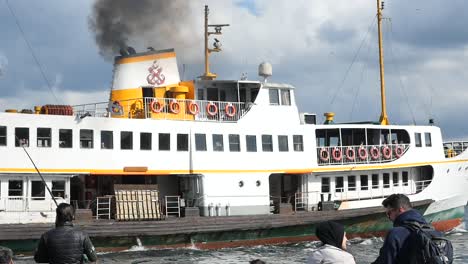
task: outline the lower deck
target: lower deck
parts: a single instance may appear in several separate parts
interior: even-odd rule
[[[98,250],[107,252],[112,251],[124,250],[141,243],[146,247],[184,247],[215,248],[261,244],[302,241],[315,239],[314,230],[314,224],[322,221],[331,220],[339,221],[345,225],[347,234],[351,237],[355,236],[374,235],[382,234],[391,227],[391,223],[386,217],[384,209],[380,206],[361,209],[322,211],[269,215],[245,216],[168,218],[163,221],[100,221],[96,220],[88,221],[81,221],[77,219],[76,225],[87,232]],[[24,225],[14,224],[12,225],[1,225],[0,232],[0,245],[10,247],[16,252],[31,253],[35,248],[42,233],[52,228],[53,224],[30,224]],[[424,212],[433,200],[424,200],[413,204],[416,209]]]

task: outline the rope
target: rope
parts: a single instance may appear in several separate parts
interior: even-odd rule
[[[416,122],[414,113],[409,102],[408,96],[402,80],[402,77],[400,69],[395,59],[394,59],[395,63],[394,63],[398,74],[400,86],[400,91],[402,91],[404,95],[404,98],[411,115],[414,126],[415,124],[416,126]],[[393,27],[391,27],[391,20],[389,26],[390,28],[389,33],[390,31],[389,37],[389,41],[390,55],[394,58],[395,58],[393,51],[393,44],[392,46],[393,40]]]
[[[371,30],[375,25],[375,23],[377,16],[374,16],[374,19],[370,25],[369,24],[368,30],[366,33],[366,34],[361,42],[359,47],[354,56],[351,63],[347,69],[345,75],[341,81],[336,92],[332,98],[330,105],[333,105],[336,98],[336,97],[341,90],[342,87],[353,65],[356,60],[357,56],[359,53],[368,35]]]
[[[53,91],[52,86],[50,82],[47,78],[44,71],[42,66],[39,62],[39,61],[32,48],[32,47],[28,41],[22,28],[17,17],[10,6],[8,0],[5,0],[5,2],[12,15],[17,26],[24,40],[30,51],[33,58],[39,69],[41,74],[45,81],[47,85],[47,86],[54,97],[58,105],[60,102],[57,97]]]

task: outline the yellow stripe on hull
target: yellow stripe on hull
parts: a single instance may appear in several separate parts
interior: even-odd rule
[[[389,165],[382,165],[362,166],[358,167],[354,166],[338,167],[314,168],[294,169],[282,169],[260,170],[149,170],[145,172],[125,172],[124,169],[120,170],[98,169],[39,169],[41,173],[82,173],[96,175],[157,175],[180,174],[192,174],[215,173],[223,174],[228,173],[278,173],[299,174],[323,172],[344,171],[361,170],[384,169],[406,168],[407,167],[421,166],[435,164],[444,164],[468,162],[468,160],[452,160],[450,161],[426,162]],[[31,168],[0,168],[0,173],[36,173],[35,169]]]

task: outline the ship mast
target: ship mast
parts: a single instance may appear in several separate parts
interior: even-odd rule
[[[220,52],[221,50],[221,44],[218,39],[215,38],[215,41],[213,45],[214,46],[213,50],[208,47],[208,43],[209,35],[213,34],[218,35],[222,35],[221,31],[223,27],[228,26],[230,25],[228,24],[215,24],[209,25],[208,22],[208,18],[209,10],[208,5],[205,5],[205,9],[204,30],[204,37],[205,45],[204,49],[205,51],[205,72],[201,77],[202,79],[207,80],[212,80],[216,78],[216,74],[210,72],[209,67],[209,56],[211,52]],[[215,31],[213,32],[208,31],[208,27],[213,27]]]
[[[378,29],[379,51],[379,56],[380,74],[381,96],[381,114],[379,122],[383,125],[389,125],[389,122],[386,110],[385,84],[384,75],[384,63],[383,50],[383,46],[382,42],[383,42],[381,25],[382,23],[382,11],[384,8],[384,3],[380,1],[382,0],[377,0],[377,11]]]

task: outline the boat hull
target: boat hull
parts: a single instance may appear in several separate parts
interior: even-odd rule
[[[316,240],[315,231],[315,223],[326,220],[334,220],[345,224],[348,237],[364,237],[381,236],[391,228],[391,223],[387,218],[382,208],[367,208],[363,209],[323,212],[307,212],[290,215],[280,215],[237,217],[201,217],[193,219],[168,219],[164,221],[132,222],[112,222],[100,221],[81,224],[79,226],[89,234],[97,250],[101,252],[108,252],[125,250],[140,244],[147,248],[188,248],[211,249],[244,246],[287,243]],[[0,245],[12,248],[16,254],[32,254],[37,244],[40,234],[52,227],[47,225],[38,226],[26,225],[8,225],[0,233],[9,234],[11,239],[0,241]],[[457,223],[459,218],[453,219],[446,219],[442,217],[459,216],[459,209],[448,212],[442,212],[431,217],[439,222],[443,221],[453,224]],[[414,206],[423,213],[429,205],[429,203]],[[17,232],[13,228],[18,228]]]

